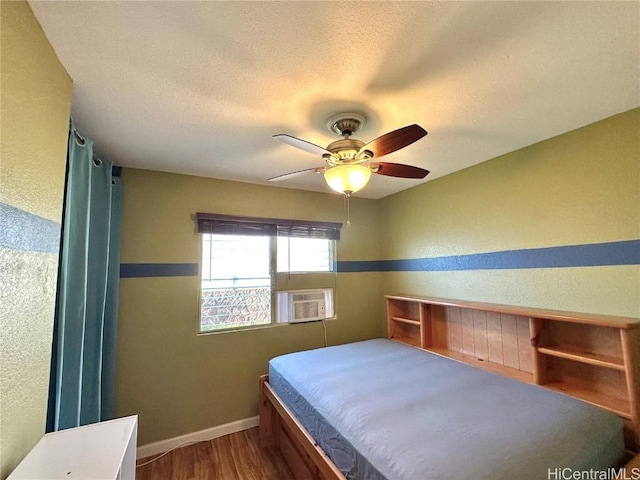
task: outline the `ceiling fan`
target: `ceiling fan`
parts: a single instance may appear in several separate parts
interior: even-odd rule
[[[332,116],[326,124],[330,131],[344,137],[331,143],[325,148],[287,134],[278,134],[273,137],[287,144],[313,154],[320,155],[328,165],[309,168],[276,176],[268,179],[270,181],[277,181],[308,172],[324,173],[325,180],[332,189],[347,196],[363,188],[368,182],[372,173],[387,176],[418,179],[424,178],[430,171],[415,166],[377,161],[378,158],[401,149],[427,135],[427,131],[415,124],[404,127],[385,134],[366,144],[362,141],[351,137],[367,122],[364,116],[354,113],[343,113]]]

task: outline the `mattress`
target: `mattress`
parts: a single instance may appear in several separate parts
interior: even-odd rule
[[[269,364],[269,384],[348,479],[378,480],[547,479],[550,473],[566,468],[576,471],[605,470],[620,463],[624,454],[622,420],[614,414],[567,396],[533,385],[529,385],[385,339],[378,339],[289,354],[273,358]]]

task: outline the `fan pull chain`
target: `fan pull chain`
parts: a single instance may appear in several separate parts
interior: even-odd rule
[[[344,197],[344,207],[346,211],[347,219],[346,226],[347,228],[351,228],[350,217],[350,194],[345,192]]]

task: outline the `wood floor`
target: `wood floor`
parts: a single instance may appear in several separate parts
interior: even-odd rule
[[[260,448],[257,427],[244,431],[183,447],[175,450],[147,465],[138,467],[136,473],[136,480],[295,480],[279,451],[273,448]],[[148,462],[154,457],[138,460],[138,465]]]

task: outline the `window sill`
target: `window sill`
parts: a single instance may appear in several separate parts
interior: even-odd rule
[[[314,320],[316,321],[302,322],[294,322],[296,323],[288,322],[276,323],[261,325],[249,326],[225,329],[205,331],[198,331],[197,336],[204,336],[243,332],[257,330],[268,329],[276,327],[281,327],[305,325],[318,323],[322,323],[324,320]],[[335,316],[331,318],[324,319],[325,322],[334,321],[339,318]]]

